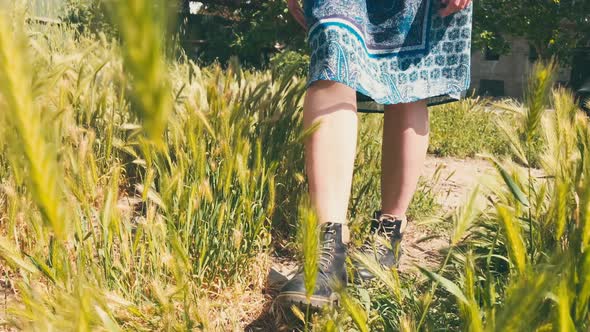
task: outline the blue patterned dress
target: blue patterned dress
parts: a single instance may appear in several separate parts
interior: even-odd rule
[[[472,6],[445,18],[439,16],[438,11],[441,7],[441,0],[304,0],[305,15],[309,30],[308,40],[311,50],[311,60],[308,85],[318,80],[330,80],[345,84],[380,104],[394,104],[425,100],[431,105],[459,99],[470,85],[470,65]]]

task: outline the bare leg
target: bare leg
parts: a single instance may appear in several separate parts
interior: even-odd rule
[[[319,126],[306,143],[306,169],[311,199],[317,213],[320,222],[346,223],[346,219],[351,188],[357,137],[358,118],[356,111],[356,95],[354,90],[342,84],[328,81],[318,81],[311,85],[307,92],[304,105],[304,125],[307,129],[315,123],[320,122]]]
[[[382,172],[381,179],[382,213],[398,216],[405,220],[407,210],[417,187],[418,182],[425,159],[429,140],[429,116],[425,101],[414,102],[414,103],[391,105],[385,107],[382,153]]]
[[[283,286],[277,298],[278,302],[289,306],[306,303],[315,308],[319,308],[333,301],[334,289],[330,286],[335,279],[343,286],[347,284],[346,257],[346,243],[348,239],[348,230],[346,226],[346,217],[351,188],[353,168],[356,147],[358,120],[356,110],[356,94],[352,89],[342,84],[328,81],[318,81],[311,85],[307,92],[304,104],[304,128],[315,128],[306,142],[305,153],[306,171],[309,185],[310,197],[319,219],[323,226],[320,238],[322,249],[319,259],[318,269],[323,272],[318,274],[312,297],[307,296],[305,275],[302,270]]]

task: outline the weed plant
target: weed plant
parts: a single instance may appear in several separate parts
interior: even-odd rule
[[[304,83],[291,76],[282,80],[269,74],[244,71],[235,62],[224,71],[218,67],[204,69],[187,60],[171,62],[164,58],[149,2],[113,3],[112,12],[122,32],[123,47],[103,36],[96,39],[81,35],[66,26],[24,26],[24,16],[2,9],[0,28],[0,104],[2,108],[2,232],[0,254],[16,298],[6,309],[10,324],[24,330],[50,330],[139,329],[143,330],[227,328],[211,315],[207,299],[233,285],[262,284],[263,278],[256,274],[257,258],[269,250],[271,221],[277,200],[277,181],[287,178],[288,157],[294,158],[287,146],[296,144],[297,123]]]
[[[369,323],[374,329],[397,330],[419,330],[459,329],[469,331],[581,331],[589,329],[590,319],[589,313],[590,285],[588,275],[589,258],[588,245],[590,237],[588,229],[590,198],[587,182],[590,176],[588,162],[590,129],[587,117],[578,109],[571,92],[560,89],[552,90],[552,80],[555,64],[536,64],[531,76],[524,104],[511,103],[496,106],[513,111],[512,123],[501,123],[502,132],[518,162],[509,159],[502,161],[490,156],[498,171],[498,178],[474,190],[467,202],[448,218],[453,227],[444,262],[434,271],[421,267],[417,267],[427,279],[409,287],[391,283],[397,276],[396,270],[384,271],[368,257],[359,257],[367,267],[375,271],[381,290],[365,286],[354,292],[366,294],[358,299],[368,299],[365,310],[376,319]],[[453,297],[456,304],[445,302],[441,294]],[[540,170],[532,169],[532,159],[539,160]],[[534,147],[539,136],[544,145]],[[385,302],[390,305],[372,305]],[[547,112],[548,107],[556,111]],[[442,328],[440,322],[447,322]]]
[[[431,111],[431,133],[429,149],[429,153],[443,157],[449,156],[461,158],[472,157],[485,152],[500,156],[510,153],[506,139],[495,124],[498,119],[506,117],[506,112],[500,112],[498,108],[489,108],[489,100],[480,98],[472,98],[449,104],[433,107]]]
[[[0,182],[0,253],[2,271],[11,295],[0,316],[5,327],[36,331],[105,330],[240,330],[243,317],[228,317],[221,307],[236,306],[225,290],[254,289],[260,292],[266,275],[273,225],[277,236],[290,236],[300,216],[312,214],[298,207],[304,188],[302,143],[307,134],[301,127],[301,106],[305,83],[295,75],[245,71],[234,60],[224,69],[218,66],[203,68],[184,58],[170,61],[157,38],[163,31],[146,1],[135,0],[110,7],[122,37],[117,41],[100,34],[90,37],[70,27],[26,25],[24,13],[9,6],[0,9]],[[385,271],[368,257],[360,257],[378,278],[372,283],[341,290],[342,309],[329,308],[306,327],[317,330],[422,330],[461,329],[473,331],[588,330],[590,291],[590,184],[590,135],[588,122],[566,90],[551,90],[552,66],[537,66],[534,72],[524,105],[513,103],[493,106],[511,114],[510,121],[476,135],[464,134],[477,142],[473,148],[443,148],[468,155],[487,150],[499,173],[496,180],[482,184],[447,220],[453,226],[444,262],[434,271],[422,267],[418,276]],[[353,227],[360,229],[379,201],[380,118],[367,114],[362,120],[350,215]],[[467,101],[435,110],[432,124],[451,129],[451,123],[442,124],[436,116],[460,114],[476,125],[481,101]],[[436,189],[424,181],[412,207],[414,217],[435,210]],[[465,139],[457,128],[434,140]],[[309,242],[306,257],[313,262],[315,245]],[[310,221],[308,239],[313,238],[314,224]],[[492,137],[482,150],[486,134]],[[307,274],[314,275],[312,263]]]

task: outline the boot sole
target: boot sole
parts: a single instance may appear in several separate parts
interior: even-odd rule
[[[303,308],[309,306],[314,309],[320,309],[326,305],[337,305],[338,301],[337,294],[333,293],[329,298],[323,297],[311,296],[308,302],[307,295],[296,292],[283,292],[277,296],[276,301],[284,306],[296,305]]]

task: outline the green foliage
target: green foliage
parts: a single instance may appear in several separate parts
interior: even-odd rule
[[[476,294],[476,307],[460,311],[463,322],[473,322],[474,312],[480,317],[484,317],[483,325],[486,330],[532,330],[550,328],[583,330],[588,328],[588,312],[576,315],[576,302],[573,298],[586,298],[587,294],[581,293],[585,281],[574,279],[586,259],[583,223],[578,211],[578,206],[586,206],[586,197],[582,192],[587,179],[587,160],[588,150],[586,133],[589,127],[587,118],[578,110],[570,93],[556,89],[552,96],[543,82],[552,74],[553,67],[538,65],[532,75],[530,87],[538,90],[529,90],[530,99],[520,112],[525,117],[514,127],[527,129],[522,135],[514,135],[510,139],[518,150],[525,151],[522,147],[530,142],[531,132],[538,133],[546,138],[537,158],[542,166],[543,177],[534,176],[530,166],[521,167],[509,162],[500,168],[498,184],[490,186],[486,194],[490,204],[470,228],[470,234],[452,250],[456,251],[451,260],[453,268],[449,275],[465,280],[481,280],[477,283],[469,282],[460,298]],[[545,110],[550,96],[555,112],[537,114],[535,108]],[[523,153],[525,166],[532,164],[526,160],[530,153]],[[546,298],[547,293],[556,294],[550,303]]]
[[[224,72],[218,67],[203,69],[188,61],[165,66],[161,57],[144,61],[141,55],[120,53],[140,51],[135,44],[123,51],[115,42],[91,39],[66,27],[23,27],[29,33],[20,33],[7,17],[0,26],[0,75],[4,78],[0,90],[0,107],[5,110],[2,122],[14,130],[2,130],[3,143],[0,158],[3,177],[2,214],[8,221],[1,226],[0,255],[19,290],[18,304],[10,314],[14,324],[25,330],[89,330],[108,326],[115,328],[159,330],[173,327],[188,330],[199,327],[223,328],[208,317],[211,313],[205,306],[211,295],[236,283],[252,280],[254,272],[248,273],[255,259],[269,250],[271,221],[277,201],[277,180],[289,184],[295,173],[290,170],[302,154],[292,155],[283,147],[297,144],[303,82],[293,77],[281,79],[270,74],[245,71],[235,63]],[[128,91],[143,99],[151,91],[170,101],[168,115],[154,117],[164,127],[161,146],[157,149],[142,135],[148,118],[130,110],[132,99]],[[155,112],[162,103],[142,102],[143,111]],[[122,28],[143,31],[136,20],[129,20]],[[150,43],[147,51],[158,52],[157,43]],[[10,65],[1,58],[21,59]],[[67,217],[54,211],[67,211]],[[275,141],[279,146],[264,143]]]
[[[452,156],[461,158],[470,157],[486,152],[496,155],[504,155],[508,153],[507,143],[494,122],[504,115],[489,108],[487,99],[465,99],[458,102],[435,107],[431,111],[431,131],[429,152],[438,156]]]
[[[202,40],[206,41],[206,46],[198,52],[198,59],[206,64],[216,61],[224,63],[233,56],[237,56],[244,65],[261,68],[268,65],[271,57],[280,50],[301,51],[305,46],[305,33],[289,15],[285,1],[281,0],[270,0],[268,1],[203,1],[204,7],[199,14],[187,17],[186,31],[182,38],[193,40]]]
[[[143,50],[135,33],[151,31],[156,38],[161,30],[137,13],[115,17],[132,19],[120,25],[126,50],[116,42],[77,33],[67,26],[23,26],[19,17],[2,10],[0,24],[0,136],[3,142],[0,148],[0,259],[17,296],[7,307],[9,327],[25,330],[237,330],[239,317],[225,323],[219,310],[238,304],[224,291],[258,286],[266,270],[262,262],[270,250],[271,223],[293,225],[299,216],[312,217],[311,211],[297,208],[305,189],[303,173],[303,142],[309,133],[302,130],[301,111],[305,82],[293,75],[247,71],[231,60],[227,67],[200,67],[190,61],[165,62],[158,42],[147,38],[145,54],[125,54]],[[444,132],[435,141],[466,135],[472,139],[502,140],[516,162],[501,159],[508,152],[481,140],[470,151],[474,154],[488,149],[499,171],[497,178],[476,189],[464,204],[444,219],[453,227],[444,262],[436,269],[421,267],[424,276],[384,269],[368,257],[358,256],[377,277],[373,282],[342,289],[343,309],[329,308],[311,320],[311,330],[366,330],[407,331],[440,329],[481,331],[538,330],[589,330],[590,317],[590,125],[567,90],[550,91],[552,66],[535,66],[526,103],[493,104],[494,112],[485,111],[480,101],[469,101],[441,107],[433,112],[433,131]],[[350,213],[353,229],[361,231],[371,210],[377,209],[382,117],[363,114]],[[433,181],[422,182],[411,209],[413,217],[435,207],[437,175]],[[307,260],[313,263],[314,223],[307,224]],[[162,140],[158,149],[143,131],[156,127],[154,138]],[[132,96],[140,99],[141,110],[133,110]]]
[[[520,36],[525,38],[535,49],[540,58],[546,60],[556,55],[563,63],[568,63],[572,50],[576,47],[583,46],[590,41],[590,5],[587,1],[565,0],[525,1],[492,0],[474,1],[474,39],[475,45],[483,49],[488,48],[499,54],[505,53],[510,49],[505,39],[511,36]]]
[[[286,51],[275,54],[270,60],[270,66],[272,70],[280,75],[290,74],[294,74],[300,77],[306,77],[309,66],[310,59],[309,56],[300,52],[290,51]]]
[[[110,22],[106,9],[106,2],[102,0],[67,0],[67,1],[64,7],[64,13],[62,20],[70,24],[82,33],[97,33],[101,32],[111,36],[111,35],[115,35],[116,28]]]
[[[250,266],[257,264],[254,259],[270,249],[271,220],[285,230],[284,236],[294,231],[285,225],[296,225],[298,201],[305,189],[303,173],[303,141],[309,133],[302,130],[302,98],[305,82],[291,75],[244,71],[234,60],[225,71],[217,66],[202,68],[189,61],[163,64],[162,53],[148,61],[133,53],[139,45],[124,37],[121,42],[134,45],[122,50],[117,42],[78,33],[68,27],[21,27],[30,33],[21,35],[12,25],[2,25],[2,52],[23,60],[22,65],[2,66],[2,77],[9,77],[2,86],[1,107],[19,111],[5,114],[4,123],[27,125],[21,130],[2,130],[3,144],[0,157],[2,217],[7,221],[1,228],[0,255],[19,290],[18,303],[10,313],[14,323],[23,329],[64,330],[101,328],[164,329],[173,325],[179,329],[228,327],[222,323],[211,323],[212,310],[205,306],[215,293],[233,285],[251,282]],[[378,201],[376,176],[380,167],[380,117],[367,116],[361,129],[367,148],[360,151],[355,180],[354,217],[358,225],[368,218]],[[133,110],[132,96],[150,99],[152,88],[170,101],[168,115],[156,118],[164,128],[159,149],[144,134],[147,117]],[[420,202],[413,215],[433,207],[435,192],[424,181],[415,201]],[[120,28],[141,31],[139,19],[119,24]],[[52,211],[65,211],[67,216],[46,218],[42,212],[46,206]],[[154,111],[160,103],[146,102],[140,110]],[[50,162],[41,175],[37,169],[45,160]],[[59,194],[46,194],[56,182]],[[156,52],[160,46],[154,41],[149,48]],[[28,145],[33,146],[35,153],[25,153]],[[150,79],[155,72],[161,80]],[[30,154],[30,161],[20,159]],[[29,317],[44,317],[30,321]]]

